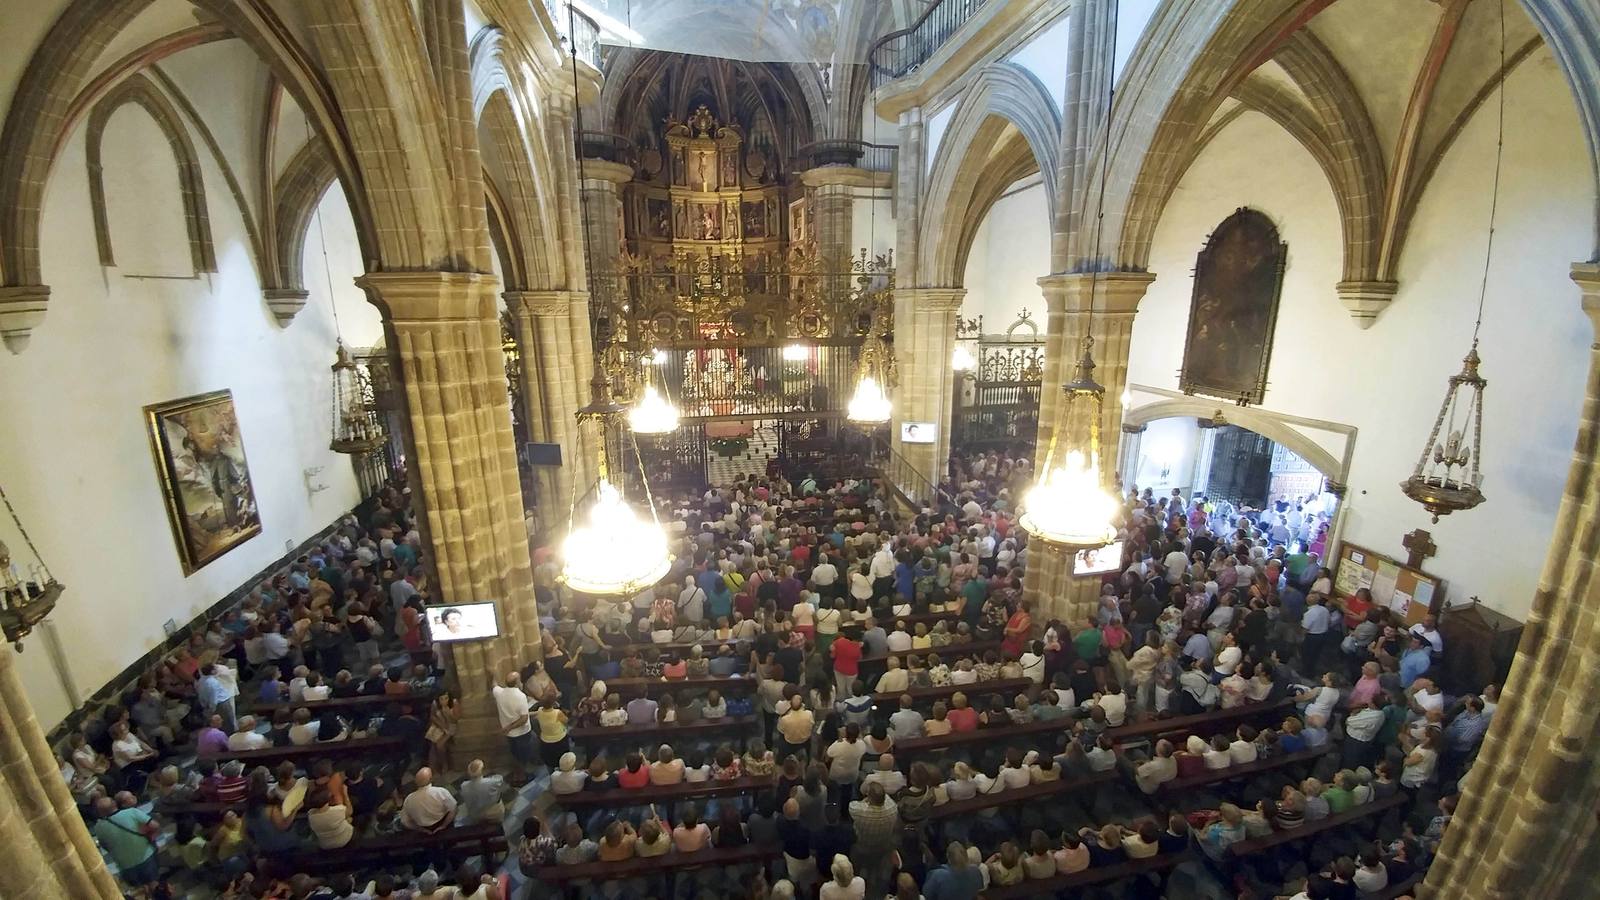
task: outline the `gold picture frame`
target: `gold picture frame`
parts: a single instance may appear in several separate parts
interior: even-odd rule
[[[186,577],[263,531],[231,391],[224,389],[143,407],[146,426],[169,520],[183,570]]]

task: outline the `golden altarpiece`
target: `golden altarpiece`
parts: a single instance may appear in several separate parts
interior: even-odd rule
[[[743,448],[766,433],[789,456],[801,441],[833,437],[854,388],[864,344],[885,358],[892,325],[892,259],[861,255],[828,269],[816,251],[802,183],[774,173],[778,165],[759,150],[748,150],[739,126],[721,123],[702,105],[685,122],[667,121],[659,150],[641,152],[637,179],[624,186],[623,249],[615,267],[597,266],[591,280],[597,340],[619,400],[635,392],[646,378],[659,385],[681,409],[684,427],[657,447],[657,457],[671,457],[682,480],[702,480],[708,448]]]

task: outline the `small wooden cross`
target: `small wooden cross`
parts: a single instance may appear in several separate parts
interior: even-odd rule
[[[1406,564],[1409,568],[1420,569],[1425,559],[1434,556],[1438,549],[1436,544],[1432,541],[1430,532],[1420,529],[1416,529],[1402,537],[1402,545],[1408,552]]]

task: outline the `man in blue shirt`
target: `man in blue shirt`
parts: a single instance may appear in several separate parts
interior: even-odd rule
[[[152,837],[160,831],[148,815],[132,805],[134,797],[126,792],[120,792],[117,797],[123,801],[124,808],[118,809],[118,800],[102,796],[94,802],[97,819],[91,828],[91,832],[116,865],[121,879],[130,886],[138,887],[154,881],[159,873]]]
[[[1422,635],[1414,633],[1410,635],[1410,646],[1402,655],[1399,662],[1400,679],[1402,688],[1409,688],[1415,680],[1426,673],[1432,662],[1431,647]]]

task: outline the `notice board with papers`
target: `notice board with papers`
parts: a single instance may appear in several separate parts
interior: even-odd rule
[[[1341,547],[1334,571],[1333,594],[1345,602],[1348,620],[1352,625],[1364,618],[1368,607],[1365,601],[1354,598],[1356,591],[1363,587],[1370,590],[1375,604],[1392,610],[1409,625],[1419,623],[1431,612],[1435,613],[1443,607],[1444,586],[1442,579],[1360,546],[1345,542]]]

